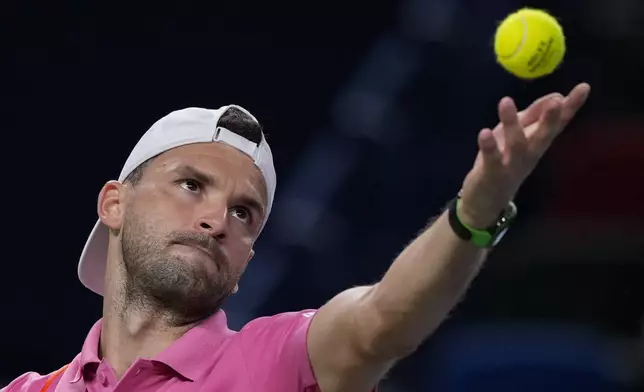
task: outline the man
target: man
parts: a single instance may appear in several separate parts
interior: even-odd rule
[[[192,108],[174,112],[155,123],[134,148],[118,180],[106,183],[98,196],[98,221],[81,256],[78,273],[83,284],[104,297],[103,316],[90,331],[79,355],[59,371],[43,376],[30,372],[13,381],[3,392],[60,391],[168,391],[367,392],[373,390],[382,376],[400,359],[411,353],[434,331],[463,294],[480,267],[489,249],[497,243],[515,216],[514,195],[554,139],[584,103],[591,88],[580,83],[566,98],[556,93],[543,97],[519,114],[511,98],[502,99],[498,107],[500,123],[494,130],[484,129],[478,135],[479,154],[459,193],[445,212],[426,229],[396,259],[381,281],[374,285],[354,288],[340,294],[316,311],[292,312],[256,319],[238,332],[228,330],[221,303],[238,290],[237,283],[253,254],[253,246],[270,213],[276,184],[271,153],[255,117],[240,107],[228,106],[215,110]]]

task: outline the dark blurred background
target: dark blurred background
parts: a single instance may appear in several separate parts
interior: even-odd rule
[[[641,320],[644,307],[644,154],[643,80],[644,4],[641,0],[495,1],[462,0],[332,1],[322,2],[164,2],[103,5],[93,2],[8,2],[2,5],[0,34],[6,56],[1,63],[3,201],[5,229],[1,293],[0,386],[30,369],[46,374],[69,362],[80,350],[89,328],[101,315],[101,298],[85,289],[76,278],[77,260],[96,217],[96,198],[103,183],[116,177],[135,142],[155,120],[173,110],[189,106],[217,107],[234,102],[252,111],[262,121],[274,152],[279,184],[275,207],[238,294],[224,306],[235,329],[257,316],[319,306],[343,288],[377,281],[400,250],[457,191],[475,156],[477,131],[496,124],[496,103],[507,94],[523,107],[544,93],[568,90],[582,80],[594,87],[587,106],[553,147],[517,198],[521,216],[448,321],[415,355],[401,362],[383,384],[382,391],[627,391],[642,387],[644,352]],[[531,82],[519,81],[496,65],[492,47],[493,32],[503,16],[525,5],[547,9],[560,19],[567,35],[568,53],[561,68],[550,76]]]

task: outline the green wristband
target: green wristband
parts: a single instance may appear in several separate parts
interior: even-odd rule
[[[493,237],[488,231],[475,229],[464,223],[458,216],[458,209],[461,202],[460,197],[456,202],[456,216],[459,222],[471,233],[471,237],[470,241],[476,245],[480,247],[488,247],[492,241]]]

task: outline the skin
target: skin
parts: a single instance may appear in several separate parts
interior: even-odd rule
[[[101,351],[120,378],[136,357],[153,357],[162,351],[198,321],[216,311],[223,300],[232,293],[252,254],[261,219],[248,224],[236,212],[243,195],[265,207],[266,193],[260,174],[248,157],[226,145],[204,144],[178,148],[157,157],[147,169],[140,184],[134,187],[113,182],[104,185],[99,202],[99,217],[112,230],[109,247]],[[480,268],[488,252],[456,237],[444,213],[407,246],[394,261],[379,283],[344,291],[320,308],[311,323],[307,341],[310,360],[321,390],[325,392],[369,392],[397,361],[413,352],[440,324],[460,299]],[[478,136],[479,153],[462,186],[462,199],[457,214],[469,227],[486,228],[495,222],[499,213],[511,200],[554,140],[583,105],[591,90],[587,84],[579,84],[566,96],[551,94],[543,97],[519,113],[512,99],[503,97],[498,106],[500,123],[493,129],[483,129]],[[173,171],[187,161],[218,180],[206,188],[196,197]],[[171,244],[175,238],[205,247],[214,258],[191,246]],[[170,293],[177,298],[164,297]]]
[[[237,290],[237,283],[253,254],[252,247],[265,216],[267,195],[263,177],[250,158],[232,147],[218,143],[204,143],[179,147],[157,156],[146,169],[139,184],[109,182],[103,187],[99,199],[99,217],[110,229],[101,350],[120,377],[137,356],[155,356],[196,323],[216,312],[225,298]]]

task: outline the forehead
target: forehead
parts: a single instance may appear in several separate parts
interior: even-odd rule
[[[267,190],[263,175],[250,157],[235,148],[223,143],[211,142],[209,143],[197,143],[178,147],[165,152],[156,157],[151,163],[150,170],[160,174],[171,173],[187,165],[214,177],[226,177],[240,182],[259,191],[263,199],[267,201]]]

